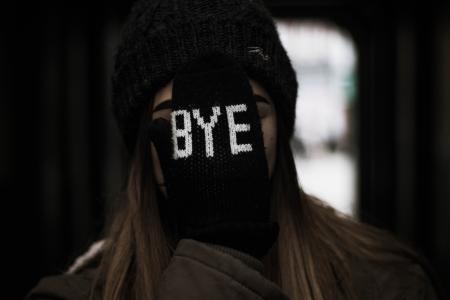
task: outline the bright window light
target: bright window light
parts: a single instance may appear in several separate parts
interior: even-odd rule
[[[357,145],[354,134],[356,127],[354,112],[354,104],[356,100],[356,66],[357,60],[354,42],[349,34],[338,27],[327,22],[317,21],[303,21],[279,19],[275,19],[281,40],[286,49],[298,76],[299,88],[297,103],[295,131],[291,144],[294,153],[300,184],[307,193],[314,195],[328,203],[343,213],[355,216],[356,197]]]

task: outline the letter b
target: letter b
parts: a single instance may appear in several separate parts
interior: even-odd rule
[[[172,133],[173,143],[174,147],[173,156],[174,159],[185,158],[192,154],[192,148],[191,120],[190,113],[186,110],[176,110],[171,113]],[[183,117],[183,128],[181,129],[177,128],[176,124],[176,117],[180,115]],[[184,138],[185,144],[185,148],[180,150],[178,143],[178,138]]]

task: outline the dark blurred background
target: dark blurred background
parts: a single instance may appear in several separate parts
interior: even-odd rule
[[[43,276],[61,272],[97,238],[107,208],[119,190],[126,172],[126,154],[110,109],[110,76],[113,65],[114,48],[118,41],[121,25],[129,11],[132,1],[70,1],[27,1],[3,3],[0,12],[0,193],[2,204],[5,258],[8,299],[20,299]],[[313,19],[331,23],[348,32],[354,43],[358,60],[356,77],[357,100],[353,106],[356,159],[356,216],[362,220],[393,232],[428,258],[445,287],[450,285],[450,15],[449,3],[431,1],[405,5],[384,1],[359,2],[332,0],[278,0],[266,1],[276,18],[302,21]]]

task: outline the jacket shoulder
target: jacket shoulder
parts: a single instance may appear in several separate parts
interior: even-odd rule
[[[27,293],[25,300],[41,300],[62,299],[66,300],[87,299],[98,267],[101,259],[104,240],[100,240],[93,243],[86,252],[79,256],[75,260],[64,273],[42,277],[34,287]]]
[[[405,260],[388,262],[389,261],[378,262],[357,260],[353,260],[351,267],[357,295],[365,299],[382,299],[391,300],[389,299],[433,300],[438,299],[438,297],[430,277],[420,263],[406,259]]]
[[[87,268],[75,274],[69,274],[67,273],[42,277],[34,287],[27,293],[25,300],[49,300],[54,299],[75,300],[88,299],[95,274],[95,268]]]

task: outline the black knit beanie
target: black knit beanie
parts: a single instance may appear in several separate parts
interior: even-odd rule
[[[130,153],[134,151],[141,114],[146,111],[156,91],[172,80],[177,70],[183,65],[201,55],[217,51],[231,56],[241,64],[249,77],[260,83],[268,92],[275,104],[278,116],[287,131],[287,136],[291,137],[293,132],[298,83],[295,72],[279,38],[278,33],[271,15],[262,0],[138,0],[134,5],[123,28],[121,40],[117,49],[112,80],[113,91],[112,108],[127,147]]]

